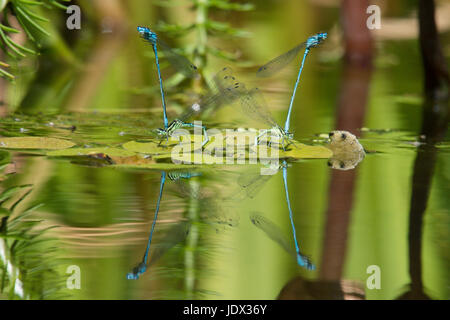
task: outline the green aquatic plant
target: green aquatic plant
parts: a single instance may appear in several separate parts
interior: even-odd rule
[[[0,0],[0,10],[1,14],[0,27],[0,45],[1,49],[5,54],[14,59],[19,59],[24,57],[28,54],[36,55],[37,51],[20,44],[12,39],[10,35],[22,32],[9,20],[14,17],[26,36],[27,40],[31,41],[36,47],[39,47],[38,36],[50,36],[50,34],[45,28],[41,26],[41,22],[49,22],[49,20],[35,12],[31,7],[44,7],[49,8],[54,7],[66,10],[66,7],[60,2],[68,2],[72,0]],[[0,76],[14,80],[14,75],[4,69],[10,67],[6,62],[0,61]]]
[[[195,20],[191,23],[187,25],[171,24],[162,22],[158,25],[158,29],[172,36],[185,36],[192,32],[195,32],[195,40],[191,46],[190,50],[193,54],[194,58],[194,64],[202,70],[207,64],[207,59],[208,55],[212,55],[228,61],[235,61],[239,58],[237,55],[218,48],[212,45],[208,38],[211,36],[218,37],[237,37],[241,38],[248,37],[249,33],[241,29],[232,27],[229,23],[216,20],[211,13],[218,11],[249,11],[254,8],[253,4],[245,3],[236,3],[229,0],[190,0],[193,6],[195,13]],[[164,6],[174,6],[178,5],[175,1],[158,2],[158,4]]]

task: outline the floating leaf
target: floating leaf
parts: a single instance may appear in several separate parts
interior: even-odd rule
[[[280,152],[280,158],[304,159],[317,159],[330,158],[333,154],[331,150],[325,147],[321,146],[315,146],[307,145],[300,143],[296,142],[288,147],[286,151],[282,150]]]
[[[124,149],[138,153],[148,154],[153,155],[157,155],[172,154],[172,149],[176,146],[180,146],[180,144],[193,151],[201,148],[202,136],[197,136],[192,135],[188,136],[179,136],[180,139],[170,137],[168,141],[164,140],[157,140],[135,141],[128,142],[122,145]]]
[[[159,145],[159,141],[155,140],[156,141],[148,141],[142,142],[134,141],[128,142],[122,145],[122,147],[126,150],[133,152],[145,154],[170,154],[173,146],[174,146],[179,142],[175,143],[170,143],[170,139],[168,145],[164,144]]]
[[[123,169],[142,169],[161,170],[165,170],[170,171],[168,170],[187,169],[192,169],[200,167],[198,166],[200,165],[191,164],[189,165],[185,164],[163,163],[159,163],[148,161],[150,162],[144,163],[145,162],[137,163],[119,164],[112,167]]]
[[[202,165],[223,164],[225,161],[225,159],[221,157],[216,157],[202,152],[198,152],[186,153],[188,152],[178,153],[174,152],[171,156],[172,161],[176,163],[177,164],[191,164]]]
[[[95,147],[93,148],[72,148],[63,150],[51,151],[46,154],[49,156],[60,156],[64,157],[77,156],[90,155],[101,154],[105,154],[111,157],[111,158],[116,157],[128,157],[135,156],[137,153],[119,148],[107,147]]]
[[[2,137],[0,140],[0,148],[13,149],[42,149],[53,150],[66,149],[74,146],[75,144],[73,142],[66,140],[54,138],[38,137]]]

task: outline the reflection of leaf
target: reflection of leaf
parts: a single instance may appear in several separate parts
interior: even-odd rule
[[[64,140],[55,138],[37,137],[4,137],[0,139],[0,148],[15,149],[42,149],[53,150],[64,149],[69,148],[75,145],[72,141]]]

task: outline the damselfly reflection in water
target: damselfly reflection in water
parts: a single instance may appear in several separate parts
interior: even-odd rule
[[[310,270],[314,270],[315,268],[314,264],[310,261],[309,257],[295,251],[289,241],[286,237],[281,229],[275,224],[267,218],[258,213],[254,213],[250,215],[250,219],[252,223],[266,234],[270,239],[274,241],[279,245],[289,254],[293,257],[298,260],[298,255],[300,255],[306,268]]]
[[[186,180],[202,174],[198,172],[188,172],[177,171],[170,173],[169,178],[176,183],[178,192],[181,197],[198,200],[199,217],[202,222],[214,228],[219,232],[220,226],[231,227],[236,227],[239,222],[239,217],[228,205],[227,201],[221,199],[219,190],[207,192],[202,191],[198,186],[192,185]],[[209,189],[214,189],[211,185]]]
[[[327,33],[318,33],[314,35],[309,37],[305,42],[298,45],[292,49],[278,57],[272,60],[258,69],[257,75],[261,77],[266,77],[270,76],[279,71],[292,61],[304,47],[305,49],[303,57],[294,88],[291,98],[287,116],[284,129],[285,132],[289,132],[290,124],[290,120],[292,109],[293,104],[295,97],[297,88],[299,84],[301,75],[304,65],[307,56],[311,49],[320,45],[327,37]]]
[[[286,200],[288,208],[290,221],[294,240],[296,260],[299,266],[303,267],[309,270],[314,270],[315,266],[311,262],[308,257],[301,253],[297,238],[297,237],[290,200],[287,180],[288,178],[287,169],[288,171],[288,165],[286,161],[285,161],[272,173],[275,174],[278,170],[282,169],[283,173],[283,178]],[[259,171],[259,178],[255,173],[251,174],[241,175],[238,180],[238,182],[250,198],[254,198],[257,193],[262,187],[273,175],[262,175]],[[268,235],[273,240],[279,243],[282,247],[286,248],[286,241],[282,240],[281,232],[271,224],[267,222],[268,220],[259,216],[251,215],[251,221]],[[288,252],[293,250],[289,248]]]
[[[234,227],[238,224],[239,218],[231,213],[226,211],[223,204],[217,202],[200,192],[199,190],[189,187],[186,181],[192,178],[199,177],[203,174],[200,172],[178,171],[167,172],[162,170],[161,175],[159,193],[154,216],[145,252],[141,262],[127,274],[127,279],[138,279],[142,274],[146,272],[148,266],[154,263],[160,258],[169,250],[186,239],[193,221],[186,220],[176,223],[173,227],[168,230],[166,235],[160,242],[156,248],[150,251],[154,232],[162,198],[165,183],[167,178],[176,184],[180,195],[185,198],[192,198],[198,200],[200,204],[198,208],[200,212],[199,217],[200,221],[214,227],[218,230],[218,225]]]
[[[161,175],[159,193],[154,218],[152,224],[148,241],[147,246],[142,262],[138,266],[133,269],[133,271],[127,274],[127,279],[138,279],[140,275],[144,273],[147,268],[148,256],[155,227],[159,211],[162,196],[167,174],[165,171],[161,171]]]

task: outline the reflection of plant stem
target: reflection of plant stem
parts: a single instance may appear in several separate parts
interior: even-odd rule
[[[199,201],[197,197],[190,197],[188,215],[189,223],[191,223],[190,231],[187,237],[186,245],[185,258],[185,283],[186,299],[192,299],[194,298],[193,294],[195,286],[195,249],[197,248],[199,235],[198,224],[197,224],[199,213]],[[190,180],[189,182],[192,194],[199,194],[199,182],[194,180]]]

